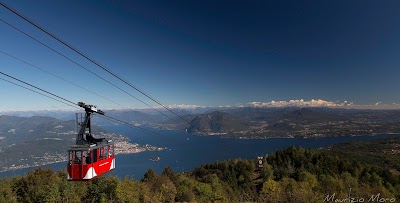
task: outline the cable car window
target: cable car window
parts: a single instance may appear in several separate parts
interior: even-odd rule
[[[91,151],[87,151],[86,162],[86,164],[91,164],[92,162],[92,155]]]
[[[82,152],[80,151],[75,151],[74,162],[76,164],[81,164],[82,160],[81,162],[82,158]]]
[[[87,164],[90,163],[88,162],[90,157],[89,158],[89,154],[88,151],[83,151],[83,160],[82,158],[83,163],[81,163],[85,165]]]
[[[69,160],[68,164],[72,164],[73,156],[73,151],[69,151]]]
[[[97,155],[98,157],[97,153],[98,149],[94,149],[92,153],[93,155],[93,163],[97,162],[97,157],[98,159]]]
[[[99,148],[100,150],[100,160],[103,160],[104,156],[104,147]]]
[[[105,158],[108,158],[109,156],[109,146],[105,146],[104,148],[104,152]]]

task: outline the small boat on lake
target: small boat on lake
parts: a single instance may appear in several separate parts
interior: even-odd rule
[[[160,157],[153,157],[155,158],[150,158],[150,160],[156,162],[160,160]]]

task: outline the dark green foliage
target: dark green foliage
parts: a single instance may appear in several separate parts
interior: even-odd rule
[[[20,178],[15,178],[13,181],[13,186],[14,190],[17,195],[18,202],[55,202],[61,200],[61,196],[59,190],[61,180],[59,176],[49,169],[38,169]]]
[[[164,176],[168,178],[175,184],[177,184],[178,183],[177,176],[173,171],[173,169],[169,166],[166,168],[165,168],[161,175],[162,176]]]
[[[142,182],[146,182],[153,181],[157,178],[157,174],[151,167],[144,175],[143,180],[142,178]]]
[[[115,177],[109,177],[107,178],[103,177],[99,177],[88,184],[87,188],[87,192],[85,197],[85,201],[90,202],[105,202],[108,200],[115,201],[117,198],[116,192],[117,186],[119,182],[119,179]]]
[[[247,160],[228,160],[226,161],[204,165],[197,168],[192,172],[192,176],[197,180],[201,182],[210,183],[210,174],[214,175],[220,180],[227,184],[229,189],[233,191],[237,196],[243,197],[243,200],[252,200],[252,198],[256,193],[256,187],[253,183],[253,173],[255,170],[255,165],[253,161]]]
[[[7,202],[11,203],[13,202],[17,202],[17,197],[15,193],[12,189],[11,182],[7,177],[6,179],[0,180],[0,202]]]
[[[395,136],[364,142],[351,142],[334,145],[326,150],[324,150],[331,154],[340,158],[344,158],[357,161],[357,162],[362,161],[374,165],[380,166],[384,166],[388,168],[393,168],[400,171],[400,136]]]

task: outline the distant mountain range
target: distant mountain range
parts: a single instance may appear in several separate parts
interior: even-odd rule
[[[157,109],[165,114],[165,116],[152,109],[128,110],[106,110],[106,115],[125,121],[132,124],[159,129],[170,130],[186,130],[191,133],[210,135],[222,135],[231,137],[250,138],[289,137],[297,136],[304,137],[338,136],[349,135],[365,135],[381,133],[396,133],[400,132],[399,126],[400,122],[400,110],[366,110],[350,109],[328,108],[303,108],[295,107],[273,108],[235,107],[206,107],[204,108],[172,109],[179,115],[187,121],[184,121],[180,118],[164,109]],[[61,112],[42,111],[36,113],[39,115],[50,115],[61,120],[70,120],[75,118],[74,112]],[[93,118],[93,123],[101,126],[121,124],[97,116]],[[24,115],[24,112],[13,112],[8,115]],[[35,115],[35,112],[25,112],[29,115]]]
[[[47,135],[53,138],[57,138],[61,137],[56,134],[61,132],[65,133],[76,130],[74,121],[63,121],[58,119],[47,117],[38,116],[28,117],[30,118],[2,115],[4,116],[0,116],[0,136],[5,137],[0,144],[2,146],[9,144],[15,144],[21,142],[35,141],[36,140],[43,137],[43,135]],[[48,133],[53,131],[55,133]]]
[[[299,109],[295,108],[264,109],[246,108],[241,109],[236,109],[225,112],[215,111],[208,113],[196,115],[191,121],[187,132],[205,134],[220,134],[243,137],[250,137],[268,135],[279,135],[303,131],[305,129],[304,125],[309,124],[344,121],[348,118],[345,116],[332,114],[324,112],[315,111],[310,109],[304,108]]]
[[[238,108],[224,109],[224,111],[214,111],[207,113],[191,115],[186,115],[186,118],[190,118],[190,125],[186,126],[188,132],[212,135],[221,134],[228,137],[251,138],[286,137],[292,137],[296,136],[303,137],[349,136],[358,135],[367,135],[383,133],[400,133],[400,111],[396,110],[354,110],[340,109],[318,108],[298,108],[294,107],[286,108],[253,108],[247,107],[245,108]]]

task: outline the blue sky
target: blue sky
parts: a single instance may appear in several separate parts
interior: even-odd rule
[[[355,105],[391,104],[400,102],[398,78],[400,74],[400,2],[396,1],[120,1],[34,1],[4,0],[5,3],[150,94],[167,105],[180,104],[192,104],[201,106],[246,105],[252,102],[262,102],[319,99],[333,103],[351,102]],[[0,22],[0,50],[6,52],[118,102],[125,108],[143,108],[142,104]],[[73,101],[84,101],[105,108],[119,108],[121,107],[23,64],[0,53],[0,69],[6,73],[22,79]],[[0,111],[13,110],[65,109],[69,107],[14,86],[0,81],[1,106]],[[0,18],[16,26],[51,46],[152,105],[156,105],[53,40],[6,10],[0,7]]]

